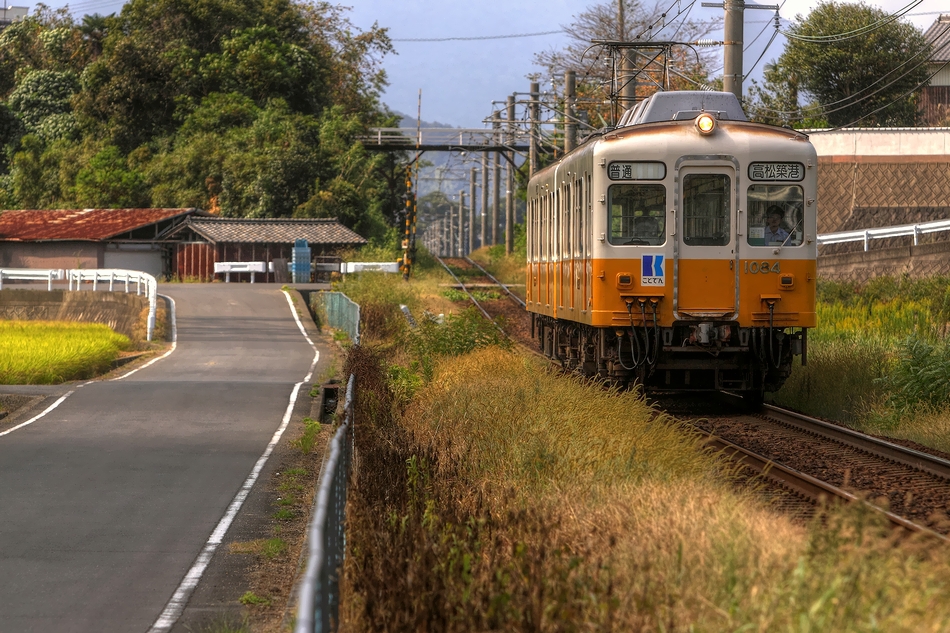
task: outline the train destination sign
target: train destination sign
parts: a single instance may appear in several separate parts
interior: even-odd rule
[[[758,181],[800,181],[804,179],[804,164],[796,162],[754,162],[749,165],[749,176],[751,180]]]
[[[652,161],[613,161],[608,166],[608,177],[612,180],[662,180],[666,174],[666,168],[664,163]]]

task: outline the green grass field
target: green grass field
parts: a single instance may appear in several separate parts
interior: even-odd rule
[[[112,331],[109,327],[99,324],[63,322],[23,321],[0,321],[0,384],[54,384],[72,380],[90,378],[108,370],[112,362],[120,352],[129,346],[129,338]]]

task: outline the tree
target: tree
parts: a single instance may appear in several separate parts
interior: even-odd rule
[[[917,123],[917,100],[919,92],[927,77],[926,64],[931,51],[922,33],[911,24],[892,19],[884,11],[859,3],[823,2],[806,17],[797,16],[789,31],[786,49],[765,77],[765,86],[755,95],[753,109],[760,119],[787,119],[798,122],[823,117],[831,126],[845,126],[859,123],[863,126],[911,126]],[[802,109],[797,102],[796,92],[810,105]]]

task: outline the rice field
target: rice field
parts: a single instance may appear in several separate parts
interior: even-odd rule
[[[107,326],[99,324],[68,322],[20,321],[0,321],[0,384],[55,384],[67,381],[93,377],[108,370],[112,362],[130,343],[128,338],[113,331]]]

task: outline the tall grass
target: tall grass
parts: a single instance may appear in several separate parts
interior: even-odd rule
[[[950,389],[940,389],[944,376],[950,377],[950,351],[946,351],[947,324],[950,317],[950,278],[938,277],[919,280],[881,277],[862,287],[847,283],[823,282],[818,285],[818,328],[809,332],[808,367],[795,366],[785,386],[770,398],[776,403],[873,431],[885,432],[899,427],[903,418],[923,412],[932,413],[950,405]]]
[[[533,631],[895,631],[944,630],[950,623],[950,609],[943,599],[950,573],[945,555],[893,544],[885,527],[859,506],[828,515],[805,531],[730,490],[727,474],[700,452],[696,439],[665,416],[650,409],[637,394],[608,391],[578,379],[551,374],[533,362],[487,346],[462,356],[444,356],[436,364],[433,379],[421,387],[404,413],[386,403],[392,396],[383,359],[370,350],[353,350],[348,366],[358,374],[356,439],[362,465],[348,513],[350,551],[345,576],[344,624],[348,630]]]
[[[114,332],[105,325],[71,322],[12,321],[0,321],[0,384],[53,384],[71,380],[89,378],[108,370],[120,351],[130,346],[128,338]]]

